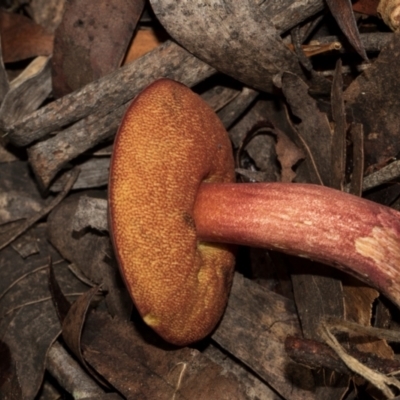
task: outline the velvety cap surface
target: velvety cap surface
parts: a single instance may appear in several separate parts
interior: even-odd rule
[[[234,166],[231,145],[224,127],[210,107],[187,87],[171,80],[161,79],[150,85],[133,101],[124,118],[116,137],[110,170],[109,193],[109,206],[110,228],[116,254],[122,274],[132,297],[145,322],[169,342],[182,345],[198,340],[210,333],[220,318],[225,308],[233,274],[234,256],[229,246],[198,242],[193,217],[193,208],[197,190],[202,182],[230,182],[234,180]]]

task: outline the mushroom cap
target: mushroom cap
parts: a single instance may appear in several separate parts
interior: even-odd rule
[[[110,169],[109,190],[109,220],[111,236],[119,266],[130,294],[143,320],[168,342],[178,345],[185,345],[204,338],[214,329],[225,309],[232,281],[234,265],[234,247],[227,245],[200,242],[197,237],[193,214],[194,205],[197,191],[202,182],[234,182],[234,165],[231,145],[225,129],[213,110],[197,95],[184,85],[168,79],[160,79],[150,85],[136,97],[128,109],[119,128],[115,141]]]

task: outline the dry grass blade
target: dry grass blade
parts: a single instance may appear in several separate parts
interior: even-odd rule
[[[386,376],[367,367],[361,363],[356,359],[348,354],[346,352],[335,337],[330,331],[325,323],[320,323],[320,335],[325,341],[338,355],[347,366],[350,369],[364,378],[378,388],[386,397],[390,399],[394,398],[394,395],[390,387],[393,386],[400,389],[400,382],[395,378]]]

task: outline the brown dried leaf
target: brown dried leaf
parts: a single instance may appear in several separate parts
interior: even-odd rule
[[[237,274],[234,279],[231,293],[226,311],[220,324],[212,337],[216,342],[233,356],[241,361],[266,382],[283,397],[293,400],[316,399],[314,392],[314,380],[309,370],[293,364],[287,355],[284,346],[284,342],[287,335],[300,335],[300,327],[293,302],[272,292],[266,290],[259,285],[242,277]]]
[[[54,267],[56,276],[65,293],[72,299],[85,288],[77,281],[69,271],[66,264],[62,262],[58,254],[48,243],[45,237],[45,225],[34,229],[34,239],[39,248],[39,253],[31,256],[24,260],[9,246],[0,252],[0,264],[2,268],[2,278],[0,282],[0,335],[9,348],[15,363],[17,376],[20,383],[24,400],[33,399],[38,391],[42,381],[45,368],[45,360],[48,348],[59,334],[61,328],[52,302],[48,284],[48,270],[49,256],[54,260]]]
[[[295,361],[301,364],[306,365],[314,369],[327,368],[341,374],[354,375],[348,368],[334,351],[328,346],[319,341],[310,340],[297,337],[288,336],[285,341],[285,347],[290,357]],[[346,349],[350,355],[366,365],[369,368],[374,369],[386,374],[390,374],[399,370],[400,366],[400,361],[380,357],[372,353],[362,352],[352,346]]]
[[[202,352],[203,354],[226,370],[231,372],[239,378],[239,379],[247,389],[246,391],[251,399],[252,400],[283,400],[283,398],[276,393],[273,389],[262,380],[251,372],[246,366],[239,363],[232,357],[228,355],[214,343],[210,343]]]
[[[104,215],[107,215],[108,208],[108,204],[106,199],[97,198],[86,196],[81,196],[79,199],[79,203],[77,208],[76,213],[73,218],[72,229],[78,232],[88,228],[94,229],[100,232],[104,232],[108,231],[108,223],[107,218],[104,218]]]
[[[66,343],[69,348],[89,373],[102,385],[107,386],[107,384],[102,377],[93,370],[86,362],[82,354],[81,347],[81,338],[83,326],[86,320],[87,313],[94,298],[99,292],[99,287],[94,287],[79,297],[79,299],[72,304],[62,323],[62,334]]]
[[[54,43],[53,66],[53,86],[56,97],[61,97],[111,72],[120,66],[144,6],[144,0],[131,1],[121,0],[115,0],[111,2],[84,2],[77,0],[67,2],[62,21],[56,31]]]
[[[1,164],[0,169],[0,225],[19,219],[31,217],[42,208],[46,204],[32,178],[27,162],[18,161],[14,162]]]
[[[364,60],[368,60],[364,47],[361,41],[360,36],[357,25],[352,8],[351,0],[325,0],[332,14],[336,20],[339,26],[347,38],[350,43],[358,53]]]
[[[109,259],[107,255],[111,255],[110,244],[109,238],[93,230],[85,229],[74,231],[75,217],[78,208],[80,198],[85,195],[95,198],[105,198],[105,192],[97,191],[91,192],[82,192],[71,196],[67,199],[49,215],[48,222],[48,238],[61,254],[65,258],[74,264],[91,281],[98,285],[102,285],[102,288],[107,291],[106,298],[106,302],[110,312],[113,315],[118,315],[122,318],[129,319],[132,307],[132,302],[123,283],[116,266]],[[86,211],[90,213],[90,209]]]
[[[350,130],[351,140],[353,148],[352,156],[353,160],[353,165],[350,185],[349,189],[349,193],[353,194],[357,196],[362,196],[363,187],[364,167],[364,135],[363,126],[360,124],[352,124]]]
[[[10,86],[8,74],[5,68],[3,57],[3,52],[0,45],[0,102],[4,102],[3,101],[10,88]],[[4,139],[0,139],[0,147],[5,143]]]
[[[352,321],[368,327],[371,326],[372,310],[373,303],[379,296],[379,292],[372,288],[368,287],[361,283],[349,277],[347,284],[343,286],[346,312],[346,320]],[[386,340],[380,339],[368,338],[364,335],[361,335],[357,338],[352,338],[351,343],[355,344],[358,350],[368,353],[374,354],[378,357],[394,360],[394,354],[392,348],[387,344]]]
[[[14,153],[5,147],[4,146],[1,142],[0,144],[0,164],[6,163],[10,163],[18,160],[18,159]]]
[[[372,315],[372,304],[379,296],[379,292],[372,288],[368,287],[352,278],[349,277],[347,283],[344,287],[346,310],[346,319],[366,326],[370,326]]]
[[[245,150],[254,162],[255,166],[262,171],[265,181],[276,181],[279,174],[277,170],[275,175],[274,167],[277,163],[276,150],[275,151],[276,143],[275,139],[277,135],[271,123],[267,121],[263,120],[254,125],[246,134],[236,153],[236,163],[240,172],[241,168],[242,162],[242,153]],[[242,176],[247,176],[251,179],[255,178],[258,179],[262,176],[260,175],[256,178],[253,173],[253,178],[248,174],[241,173]]]
[[[244,388],[233,375],[225,371],[219,366],[208,359],[196,350],[187,348],[177,349],[167,345],[159,340],[147,327],[142,326],[142,336],[134,327],[133,323],[121,321],[117,318],[112,319],[104,313],[96,312],[90,314],[85,326],[82,338],[85,359],[100,373],[121,393],[128,399],[193,400],[214,400],[249,399],[245,393]]]
[[[39,249],[36,242],[37,240],[32,231],[28,231],[22,236],[15,240],[11,245],[14,250],[24,259],[32,255],[37,254],[39,253]]]
[[[326,115],[319,110],[316,102],[308,93],[308,88],[304,81],[294,74],[285,72],[282,76],[282,89],[288,103],[293,114],[300,119],[300,122],[294,126],[298,134],[298,139],[295,143],[300,145],[305,154],[307,154],[306,160],[311,179],[309,183],[317,183],[329,186],[331,178],[331,144],[332,136],[329,121]]]
[[[344,94],[344,99],[350,111],[348,115],[353,115],[355,122],[364,125],[365,167],[368,168],[375,164],[381,164],[398,155],[400,151],[400,140],[399,136],[400,116],[399,112],[400,106],[400,99],[398,95],[400,91],[400,76],[397,71],[400,64],[400,34],[393,34],[391,39],[369,69],[365,71],[354,80],[346,90]]]
[[[5,63],[14,62],[38,56],[48,56],[52,54],[53,48],[53,35],[49,33],[42,27],[23,15],[0,11],[0,29],[1,43],[3,55],[3,59]]]
[[[170,37],[163,31],[157,31],[152,28],[148,29],[141,29],[137,31],[132,42],[129,47],[123,63],[123,65],[127,64],[131,62],[152,50],[166,41]]]
[[[321,337],[325,342],[328,345],[332,348],[346,365],[350,369],[358,375],[370,382],[384,394],[385,398],[394,398],[394,394],[391,389],[394,388],[400,389],[400,382],[395,377],[386,375],[367,367],[354,357],[348,354],[331,331],[329,326],[325,323],[321,321],[320,330],[319,328]]]
[[[236,164],[240,167],[241,161],[240,157],[242,152],[245,148],[254,161],[257,167],[261,169],[262,173],[267,181],[276,181],[277,176],[273,176],[274,165],[277,158],[281,166],[281,181],[286,182],[290,182],[295,178],[296,174],[292,168],[301,159],[305,158],[304,153],[292,142],[288,136],[270,122],[264,120],[257,123],[250,130],[239,147],[237,154]],[[240,172],[243,175],[251,176],[249,174],[245,174]],[[258,180],[263,175],[258,175]],[[270,180],[268,175],[272,175]],[[242,169],[239,167],[238,172]]]
[[[0,361],[1,359],[0,368],[0,398],[10,400],[20,400],[22,397],[22,391],[16,370],[16,366],[11,354],[10,350],[7,344],[0,340]]]
[[[377,14],[377,8],[380,1],[381,0],[356,0],[353,4],[353,10],[356,12],[362,13],[368,15],[376,16]]]
[[[56,310],[60,323],[63,322],[71,307],[71,303],[63,293],[59,285],[54,273],[54,269],[50,259],[49,270],[49,288],[54,306]]]
[[[12,230],[3,233],[2,237],[0,239],[0,249],[4,248],[10,244],[22,234],[44,217],[62,201],[65,196],[66,196],[76,180],[76,179],[79,174],[79,170],[75,169],[69,172],[69,177],[65,186],[62,191],[45,206],[36,213],[29,218],[14,226]]]
[[[341,275],[331,267],[309,260],[292,256],[285,256],[286,260],[290,263],[294,296],[301,324],[303,335],[306,339],[320,340],[319,333],[317,329],[321,321],[328,317],[344,318],[345,310],[343,295],[343,291],[341,279]]]
[[[292,182],[296,175],[296,174],[293,170],[293,168],[300,160],[305,158],[303,151],[296,146],[282,131],[277,130],[277,139],[276,150],[278,158],[282,168],[281,173],[281,182]]]
[[[331,93],[331,99],[332,117],[334,124],[332,139],[331,150],[332,169],[331,176],[330,187],[340,190],[343,190],[346,171],[346,134],[347,130],[346,117],[343,98],[343,89],[342,66],[341,60],[339,59],[336,64],[335,73],[333,79]]]
[[[97,265],[104,257],[109,242],[107,238],[93,232],[83,230],[79,232],[74,232],[73,227],[73,220],[79,205],[79,198],[85,194],[89,197],[93,197],[104,198],[105,194],[100,191],[77,193],[70,196],[51,212],[48,218],[48,236],[50,241],[57,249],[63,257],[81,268],[83,272],[90,280],[96,284],[100,284],[102,280],[101,272],[97,270]]]

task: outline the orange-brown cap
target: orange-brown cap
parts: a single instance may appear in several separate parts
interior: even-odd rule
[[[210,107],[197,95],[182,84],[166,79],[160,79],[149,86],[135,98],[125,115],[116,137],[110,170],[109,191],[109,214],[111,235],[121,271],[134,302],[145,322],[170,343],[184,345],[201,339],[210,333],[218,322],[225,308],[232,280],[234,261],[232,246],[199,242],[193,218],[193,209],[197,191],[202,182],[232,182],[234,178],[234,166],[231,145],[224,127]]]

